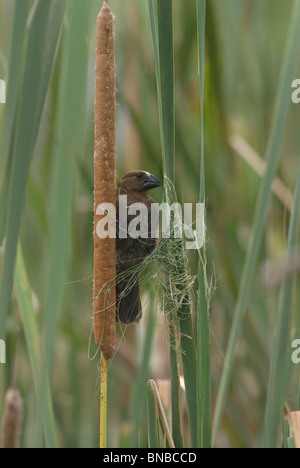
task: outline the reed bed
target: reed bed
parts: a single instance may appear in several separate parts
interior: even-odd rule
[[[297,447],[299,443],[299,368],[293,343],[300,339],[299,312],[299,236],[300,190],[299,141],[300,107],[292,102],[292,83],[299,75],[300,0],[237,0],[217,1],[134,0],[130,2],[87,0],[0,0],[0,79],[6,80],[6,104],[0,104],[0,340],[5,340],[6,364],[0,364],[0,414],[2,441],[6,439],[7,422],[14,411],[15,440],[6,444],[24,447],[99,447],[99,415],[101,447]],[[188,251],[172,229],[170,239],[162,239],[151,256],[138,267],[144,318],[137,324],[126,326],[115,322],[115,251],[115,239],[100,239],[94,234],[101,215],[96,208],[102,202],[115,203],[115,186],[124,173],[132,169],[143,169],[156,175],[164,185],[153,193],[156,202],[200,202],[204,205],[205,241],[200,249]]]

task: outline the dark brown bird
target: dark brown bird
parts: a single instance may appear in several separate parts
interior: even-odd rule
[[[136,266],[142,263],[147,256],[149,256],[154,249],[156,244],[156,239],[151,236],[151,231],[156,229],[156,226],[151,226],[151,205],[154,201],[146,192],[151,189],[161,185],[160,181],[153,175],[145,171],[139,170],[127,172],[120,181],[117,188],[117,228],[116,251],[116,262],[117,280],[116,289],[117,305],[116,309],[117,319],[121,322],[127,324],[131,323],[140,318],[142,313],[139,290],[139,274],[133,271]],[[128,210],[136,203],[141,203],[147,208],[133,213],[128,214]],[[135,218],[137,231],[139,231],[139,237],[133,237],[130,226]],[[127,199],[118,197],[121,195],[126,195]],[[123,204],[126,199],[127,205]]]

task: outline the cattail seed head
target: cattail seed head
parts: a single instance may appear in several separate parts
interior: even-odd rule
[[[108,5],[105,2],[98,16],[97,23],[97,45],[95,79],[95,137],[94,160],[94,260],[94,293],[93,316],[93,326],[95,341],[100,348],[105,358],[109,359],[113,354],[115,349],[115,326],[116,322],[115,313],[116,294],[115,289],[116,264],[115,239],[110,237],[102,238],[97,236],[96,227],[101,217],[97,212],[97,207],[103,203],[109,203],[116,207],[116,120],[115,116],[116,108],[115,63],[114,18]]]

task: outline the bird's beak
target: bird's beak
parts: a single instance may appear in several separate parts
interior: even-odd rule
[[[161,186],[161,184],[160,182],[154,175],[150,174],[150,175],[146,181],[144,182],[143,187],[142,186],[143,191],[147,191],[153,188],[155,188]]]

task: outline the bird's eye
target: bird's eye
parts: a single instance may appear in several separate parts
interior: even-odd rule
[[[138,173],[137,176],[139,179],[142,178],[143,174],[142,173]]]

